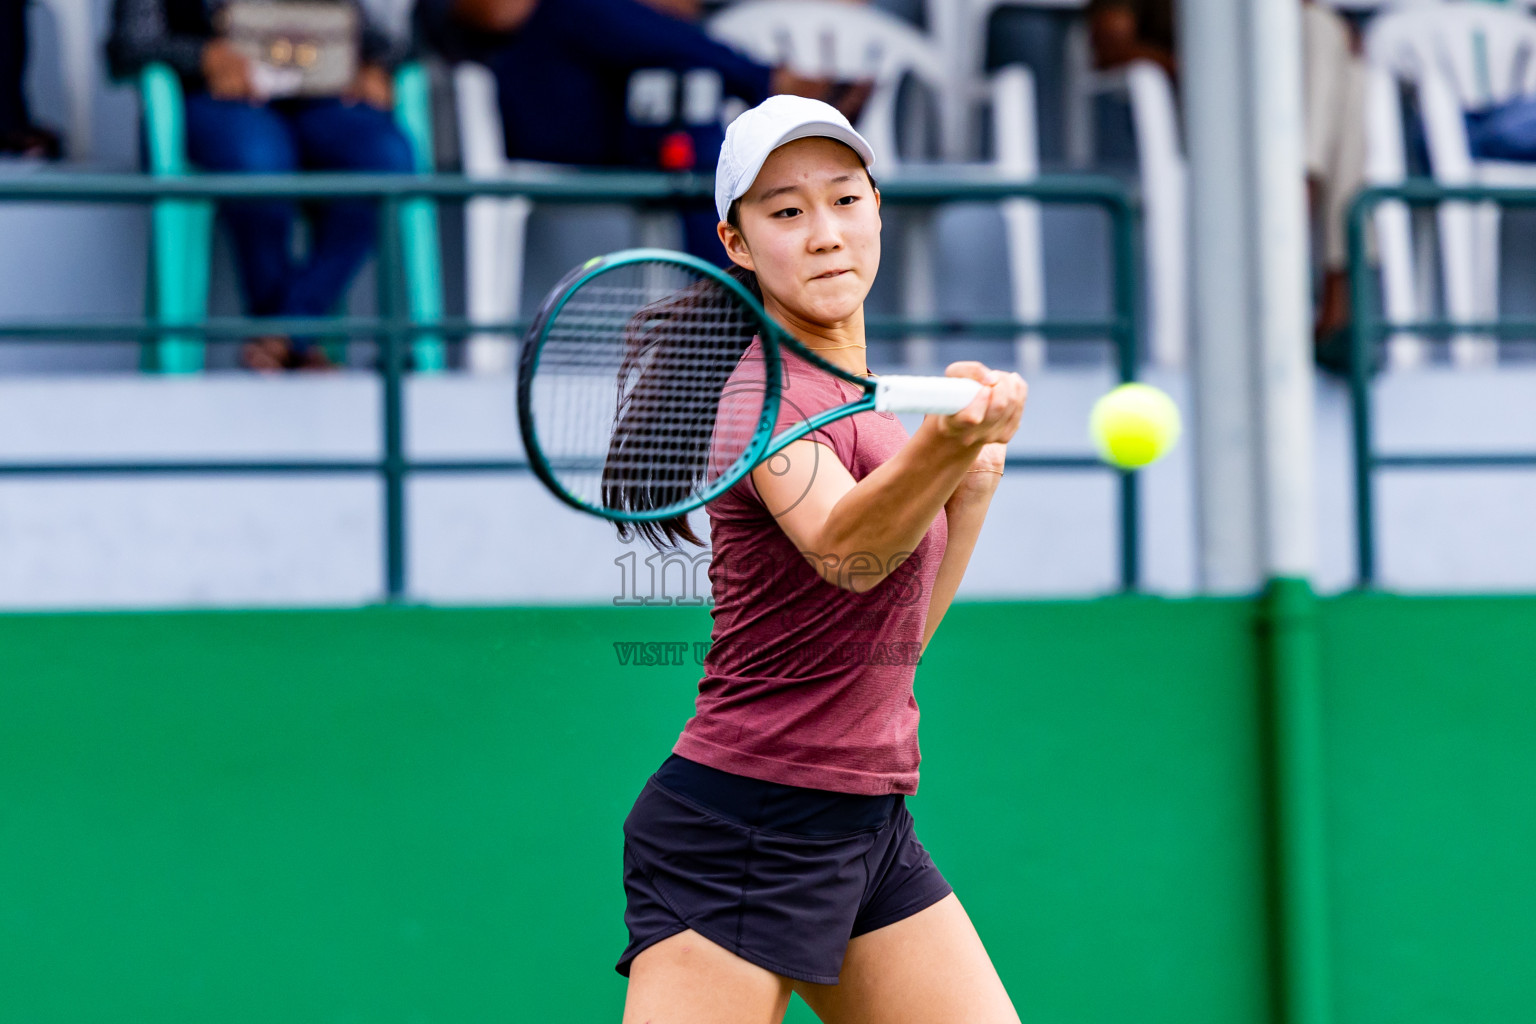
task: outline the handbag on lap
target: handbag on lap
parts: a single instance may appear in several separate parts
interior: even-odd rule
[[[264,98],[338,96],[355,80],[359,65],[361,24],[358,9],[351,3],[316,0],[232,0],[218,12],[216,24],[221,34],[251,63],[252,79],[257,93]]]

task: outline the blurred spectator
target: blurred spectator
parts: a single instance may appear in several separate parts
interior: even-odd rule
[[[1364,185],[1365,159],[1364,113],[1366,74],[1357,36],[1347,21],[1332,8],[1307,0],[1302,7],[1303,86],[1308,192],[1315,222],[1319,225],[1323,274],[1317,301],[1315,336],[1319,360],[1334,369],[1347,369],[1347,328],[1350,316],[1347,276],[1347,216],[1350,203]]]
[[[724,93],[754,105],[772,94],[786,92],[826,99],[853,117],[868,94],[868,86],[811,79],[762,65],[711,39],[696,24],[701,0],[419,0],[416,12],[422,38],[450,59],[483,62],[496,76],[508,158],[567,164],[712,172],[724,132],[717,116],[701,124],[637,125],[628,118],[626,106],[630,76],[636,69],[713,70],[720,76]],[[721,265],[728,263],[716,233],[717,215],[706,199],[683,210],[685,247],[694,254]]]
[[[1147,59],[1162,66],[1172,78],[1177,78],[1177,67],[1173,0],[1090,0],[1087,11],[1090,43],[1095,65],[1102,69],[1117,67],[1137,59]]]
[[[1302,0],[1302,53],[1308,196],[1319,229],[1322,276],[1316,303],[1315,338],[1319,353],[1334,351],[1348,321],[1346,218],[1349,203],[1364,183],[1363,109],[1365,72],[1356,35],[1342,16],[1323,4]],[[1108,69],[1136,59],[1153,60],[1177,80],[1174,0],[1091,0],[1088,13],[1090,39],[1096,66]]]
[[[57,159],[61,156],[61,142],[57,134],[32,122],[25,95],[24,84],[27,56],[26,0],[0,0],[0,154]]]
[[[414,168],[410,146],[388,112],[393,104],[391,69],[403,55],[401,49],[373,27],[359,7],[361,29],[356,78],[337,95],[279,98],[268,95],[266,66],[253,63],[215,31],[213,15],[218,0],[116,0],[107,54],[115,76],[130,76],[152,61],[164,61],[178,72],[186,92],[185,117],[188,157],[195,165],[211,171],[265,173],[318,170],[408,173]],[[323,317],[333,313],[374,244],[377,232],[377,204],[362,200],[313,204],[308,257],[295,259],[292,240],[298,205],[282,200],[247,200],[221,204],[221,214],[231,233],[247,312],[256,316]],[[240,350],[243,365],[260,370],[329,366],[324,350],[309,340],[267,336],[251,340]]]

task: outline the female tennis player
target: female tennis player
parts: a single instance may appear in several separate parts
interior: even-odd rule
[[[784,449],[709,505],[714,629],[695,708],[670,756],[646,783],[624,824],[624,873],[630,941],[616,968],[629,978],[625,1024],[778,1024],[796,991],[826,1024],[1016,1024],[1018,1016],[967,914],[919,841],[903,799],[919,785],[918,708],[913,696],[914,665],[944,617],[973,550],[1025,403],[1025,381],[974,362],[956,362],[945,371],[984,384],[970,406],[950,416],[928,416],[911,436],[893,414],[870,411],[834,421]],[[863,305],[879,265],[881,217],[869,145],[834,108],[818,101],[777,95],[735,120],[727,133],[715,182],[720,237],[730,258],[773,318],[816,354],[854,374],[867,375]],[[856,388],[785,349],[779,430],[855,397]],[[754,351],[749,347],[737,373],[751,377]],[[743,386],[760,396],[761,378]]]

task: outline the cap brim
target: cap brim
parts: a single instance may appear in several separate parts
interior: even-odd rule
[[[749,184],[739,195],[728,197],[727,206],[750,190],[768,157],[776,150],[786,144],[803,138],[826,137],[846,144],[859,155],[867,169],[874,164],[874,153],[865,139],[855,131],[834,122],[826,121],[810,121],[798,125],[786,132],[769,146],[764,148],[753,164],[745,166],[741,179]]]

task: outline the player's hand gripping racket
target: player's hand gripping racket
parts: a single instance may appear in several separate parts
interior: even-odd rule
[[[826,423],[867,410],[948,415],[967,407],[983,385],[966,378],[901,376],[870,378],[850,374],[813,354],[772,321],[744,284],[700,259],[667,250],[634,249],[596,258],[566,276],[545,300],[531,326],[519,363],[518,392],[520,431],[533,470],[556,495],[573,507],[618,521],[662,520],[682,515],[721,495],[766,458]],[[859,399],[813,414],[774,436],[782,390],[781,349],[788,349],[862,390]]]

